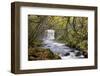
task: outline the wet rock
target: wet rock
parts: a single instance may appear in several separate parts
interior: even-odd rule
[[[84,58],[88,58],[88,54],[85,52],[83,52]]]
[[[69,51],[72,52],[76,52],[73,50]]]
[[[70,54],[71,53],[67,53],[63,56],[69,56]]]
[[[75,56],[81,56],[83,54],[80,52],[76,52]]]

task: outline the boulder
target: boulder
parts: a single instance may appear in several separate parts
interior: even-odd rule
[[[69,56],[70,54],[71,53],[67,53],[63,56]]]
[[[80,52],[76,52],[75,56],[81,56],[83,54]]]
[[[29,48],[28,51],[28,60],[48,60],[61,59],[61,57],[60,56],[55,54],[49,49],[41,48],[37,47],[35,48]]]

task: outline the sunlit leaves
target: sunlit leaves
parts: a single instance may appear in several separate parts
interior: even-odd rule
[[[29,39],[28,37],[30,43],[33,44],[33,43],[36,44],[38,43],[33,41],[37,41],[39,37],[41,38],[43,38],[39,36],[43,35],[44,31],[44,30],[49,29],[54,29],[55,31],[55,36],[57,41],[59,41],[63,42],[68,45],[75,48],[79,48],[82,51],[86,50],[85,51],[89,48],[87,48],[88,46],[87,42],[88,40],[88,17],[83,17],[67,16],[51,16],[35,15],[29,15],[28,18],[28,33],[29,37],[28,35]],[[39,41],[38,44],[39,46]]]

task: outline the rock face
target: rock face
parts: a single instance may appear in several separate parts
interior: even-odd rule
[[[28,60],[31,60],[29,61],[34,60],[50,60],[57,59],[61,59],[60,56],[57,55],[52,52],[51,51],[50,49],[46,49],[37,47],[38,48],[29,48],[28,53]]]

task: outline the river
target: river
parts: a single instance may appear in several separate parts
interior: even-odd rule
[[[84,58],[84,57],[79,50],[76,50],[67,46],[63,43],[62,43],[55,41],[55,31],[51,29],[47,29],[49,30],[46,30],[46,33],[43,39],[44,46],[42,47],[47,48],[49,48],[53,53],[58,54],[61,58],[62,59],[78,59],[76,58],[80,59],[78,58]]]

